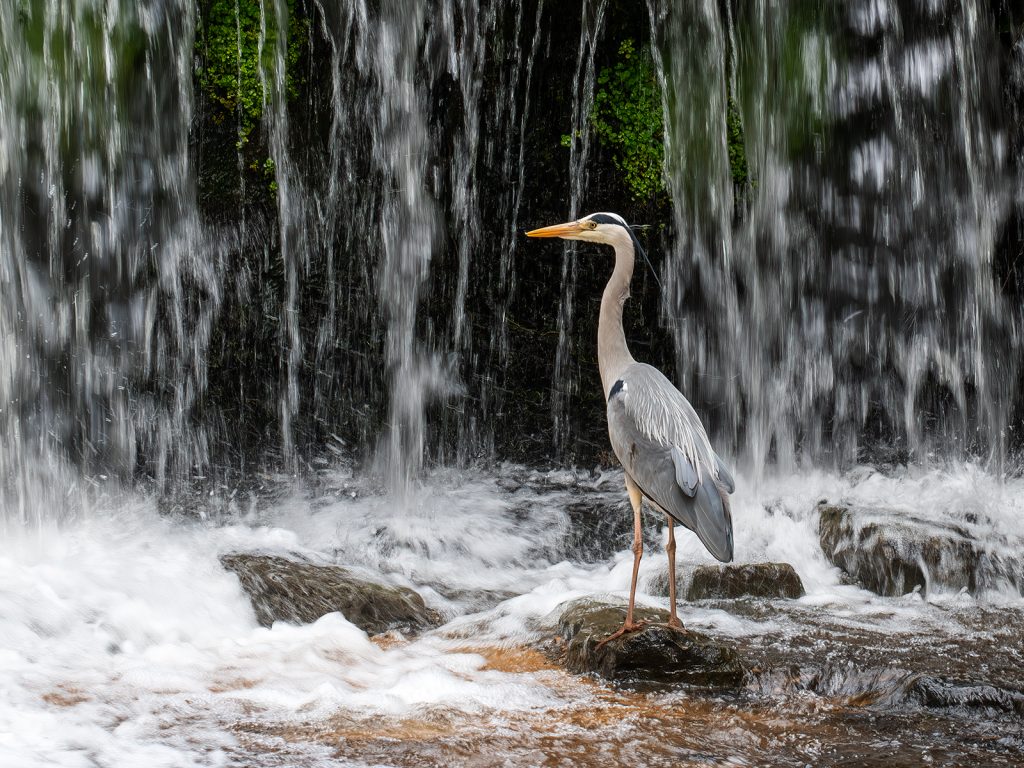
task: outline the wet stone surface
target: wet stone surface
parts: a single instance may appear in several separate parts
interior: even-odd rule
[[[562,556],[582,562],[600,562],[611,558],[615,553],[631,548],[633,540],[633,514],[625,493],[617,490],[612,494],[605,494],[595,499],[585,499],[568,504],[565,510],[569,520],[569,536]],[[656,516],[647,514],[642,517],[645,550],[654,551],[661,548],[660,521]]]
[[[953,680],[925,675],[915,675],[902,686],[902,692],[906,700],[917,703],[922,706],[936,708],[952,708],[970,710],[991,710],[1020,716],[1024,715],[1024,690],[1001,687],[985,683],[981,684],[967,681]]]
[[[689,574],[681,572],[677,573],[677,592],[688,601],[715,599],[733,599],[749,597],[795,599],[804,595],[804,587],[794,568],[786,563],[746,563],[726,565],[699,565]],[[649,585],[650,593],[661,596],[669,596],[667,574],[660,574]]]
[[[704,635],[689,631],[683,632],[652,623],[637,631],[625,634],[599,647],[600,642],[621,628],[626,612],[626,606],[583,600],[562,605],[559,630],[566,644],[564,662],[568,670],[575,673],[594,673],[608,680],[631,683],[681,683],[700,687],[733,688],[741,685],[746,670],[735,650]],[[670,618],[666,611],[641,607],[634,611],[636,621],[665,623]]]
[[[236,574],[249,598],[258,620],[264,626],[271,626],[276,620],[300,624],[310,623],[327,614],[338,611],[349,621],[371,635],[395,629],[407,632],[419,631],[438,624],[438,617],[426,607],[420,595],[410,589],[361,579],[342,567],[316,564],[283,557],[257,554],[231,554],[221,556],[220,561],[226,569]]]
[[[827,558],[861,586],[883,596],[899,596],[918,589],[955,591],[963,588],[974,594],[1011,587],[1020,592],[1024,584],[1024,557],[1012,541],[1000,546],[974,539],[969,527],[923,520],[896,510],[853,508],[821,501],[818,507],[820,544]]]

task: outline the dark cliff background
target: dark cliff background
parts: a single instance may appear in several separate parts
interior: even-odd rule
[[[344,168],[325,169],[332,140],[368,149],[374,141],[360,121],[360,108],[373,109],[371,88],[358,45],[338,50],[337,18],[319,3],[302,0],[288,2],[287,84],[288,151],[297,177],[310,180],[310,200],[327,202],[325,174],[337,177],[336,220],[300,258],[296,312],[302,359],[290,360],[280,316],[288,302],[289,276],[280,250],[282,213],[270,143],[253,72],[259,21],[258,3],[233,1],[199,0],[195,50],[195,118],[191,136],[203,220],[222,234],[221,267],[225,278],[208,354],[208,384],[196,417],[208,424],[224,467],[276,462],[282,457],[282,390],[296,385],[298,407],[289,423],[295,454],[307,461],[338,441],[368,456],[389,413],[385,323],[376,303],[381,235],[373,214],[382,181],[366,150],[343,152]],[[427,141],[438,157],[467,150],[456,142],[470,108],[479,122],[471,188],[478,202],[468,226],[460,188],[440,166],[426,174],[439,221],[428,279],[417,309],[419,342],[438,351],[458,389],[432,398],[427,412],[429,456],[438,461],[493,459],[590,463],[608,460],[594,340],[600,292],[611,267],[610,253],[584,247],[573,264],[578,280],[563,377],[556,374],[563,281],[562,245],[524,241],[522,230],[568,219],[572,181],[569,145],[573,142],[573,108],[580,89],[581,23],[592,23],[578,4],[526,1],[487,9],[486,54],[482,59],[482,92],[472,105],[449,72],[432,26],[453,22],[428,12],[415,63],[419,93],[429,95]],[[592,133],[579,213],[610,209],[647,228],[639,234],[657,266],[673,237],[671,201],[664,189],[637,189],[626,182],[621,147]],[[988,19],[998,38],[989,75],[1000,79],[1001,102],[985,105],[1015,130],[1010,137],[1011,164],[1018,168],[1024,156],[1024,86],[1012,62],[1022,56],[1020,12],[1007,0],[993,0]],[[675,375],[675,360],[656,288],[645,269],[638,268],[628,312],[628,336],[636,356]],[[611,1],[605,7],[593,64],[597,79],[623,62],[623,43],[631,42],[639,57],[651,44],[651,23],[642,4]],[[1019,303],[1024,287],[1024,214],[1018,198],[1002,227],[993,278],[1001,291]],[[752,180],[746,175],[742,122],[733,114],[719,126],[728,143],[737,199],[736,216],[741,219]],[[468,264],[462,331],[451,337],[460,263]],[[869,442],[898,441],[896,431],[880,417],[864,425]],[[339,84],[354,107],[339,133],[335,100]],[[694,402],[715,430],[719,403],[701,401]],[[479,19],[455,19],[455,39],[479,24]],[[462,263],[459,240],[471,228],[475,231]],[[566,423],[556,424],[553,401],[561,396]],[[535,44],[528,83],[522,57]],[[514,263],[501,266],[515,237]],[[866,113],[858,118],[868,127],[878,116]],[[742,15],[744,3],[735,1],[729,13]],[[608,80],[594,87],[609,94]],[[1016,403],[1024,396],[1018,376]]]

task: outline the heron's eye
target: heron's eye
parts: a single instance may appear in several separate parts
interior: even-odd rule
[[[587,228],[591,230],[596,229],[597,225],[597,221],[589,220],[587,223]]]

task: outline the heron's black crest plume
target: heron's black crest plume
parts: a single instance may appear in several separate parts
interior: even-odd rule
[[[627,228],[630,233],[635,248],[640,254],[650,270],[653,278],[660,290],[663,290],[663,286],[656,270],[639,241],[632,229]]]

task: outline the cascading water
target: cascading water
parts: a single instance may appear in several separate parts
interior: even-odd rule
[[[570,179],[568,220],[572,220],[584,214],[580,209],[588,179],[588,158],[590,153],[591,135],[588,127],[594,96],[596,70],[595,57],[607,7],[607,0],[583,0],[581,8],[581,26],[576,68],[573,83],[572,119],[570,137]],[[573,334],[577,276],[577,242],[566,240],[562,252],[562,269],[558,324],[559,337],[552,380],[552,415],[555,447],[563,452],[569,437],[569,412],[572,407],[573,394],[580,385],[580,373],[571,366],[571,341]]]
[[[528,394],[544,393],[556,450],[571,454],[576,429],[590,422],[573,393],[593,382],[574,350],[588,347],[594,318],[577,313],[577,263],[570,247],[563,252],[559,291],[542,293],[550,309],[523,308],[516,256],[516,226],[532,209],[531,101],[551,105],[544,3],[441,2],[435,14],[356,2],[330,7],[277,0],[260,4],[217,3],[196,21],[189,7],[119,8],[57,3],[7,12],[12,31],[4,37],[5,147],[3,229],[5,282],[16,289],[3,309],[4,466],[8,483],[64,461],[104,475],[151,474],[165,487],[246,450],[235,431],[269,437],[289,466],[338,436],[356,458],[379,440],[379,466],[393,487],[406,487],[428,453],[458,462],[503,449],[495,437]],[[713,429],[756,467],[805,459],[846,464],[887,445],[919,459],[986,453],[1001,461],[1016,389],[1019,314],[990,275],[1017,180],[988,57],[994,28],[980,8],[853,3],[837,8],[708,3],[685,10],[652,0],[648,10],[665,101],[666,178],[676,221],[663,311],[684,389],[709,415]],[[602,41],[618,33],[607,28],[608,2],[584,2],[574,39],[572,88],[562,110],[570,136],[565,194],[547,191],[565,217],[590,200],[590,114]],[[239,206],[202,214],[195,187],[209,190],[206,155],[188,150],[193,120],[192,53],[215,65],[215,24],[227,25],[226,97],[215,74],[200,77],[201,116],[216,125],[216,100],[230,105]],[[527,368],[528,391],[509,377],[532,342],[544,357],[543,335],[510,337],[508,329],[558,316],[549,386]],[[733,181],[724,127],[734,114],[741,124],[750,180]],[[301,68],[322,50],[332,64],[325,76]],[[255,96],[239,95],[254,76]],[[303,109],[319,118],[295,121]]]
[[[205,386],[206,348],[220,293],[217,246],[208,241],[198,217],[188,140],[192,112],[192,11],[190,3],[124,4],[54,2],[4,4],[0,12],[0,112],[0,280],[4,296],[0,312],[0,469],[7,517],[58,516],[75,481],[60,470],[71,465],[99,481],[109,475],[132,476],[143,454],[149,470],[161,479],[206,462],[209,448],[204,430],[193,426],[190,415]]]
[[[372,66],[381,88],[381,103],[378,128],[373,131],[373,158],[383,170],[387,190],[379,222],[384,254],[377,272],[388,323],[386,352],[391,371],[391,391],[386,460],[392,487],[404,488],[418,472],[423,452],[425,399],[446,379],[436,356],[424,353],[417,340],[417,317],[422,287],[428,277],[438,226],[434,203],[426,191],[428,139],[426,122],[415,84],[417,55],[425,9],[411,11],[404,3],[385,3],[376,38],[364,54],[373,58]]]
[[[664,3],[651,2],[652,28],[664,61],[667,172],[678,234],[671,261],[666,309],[684,389],[717,407],[720,434],[748,453],[754,468],[773,461],[787,467],[800,458],[844,464],[872,454],[879,441],[919,459],[984,453],[1002,464],[1020,345],[1021,310],[1002,296],[992,268],[1014,181],[1005,126],[997,117],[1001,88],[991,53],[996,31],[980,4],[870,2],[836,5],[739,2],[733,21],[718,2],[686,10]],[[752,180],[735,203],[724,132],[730,100],[740,111]]]

